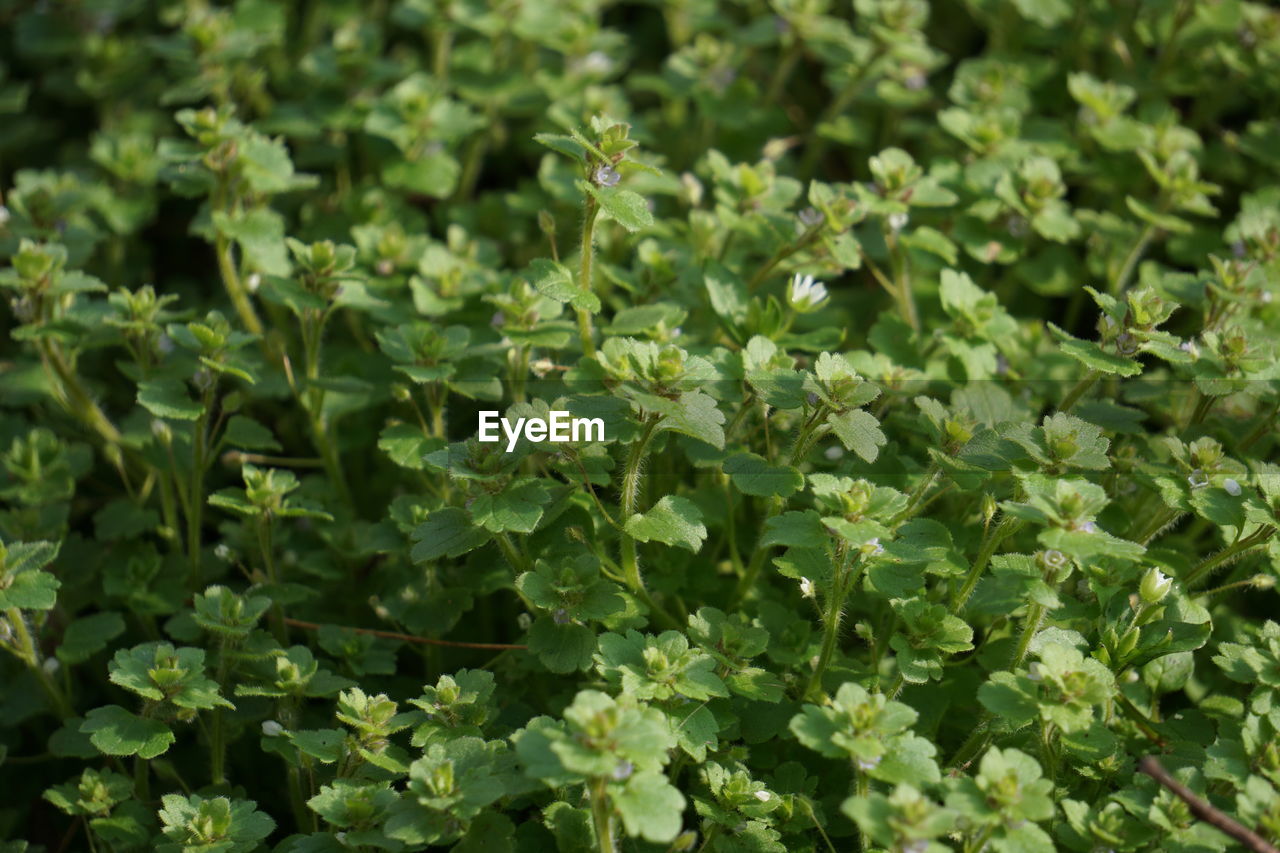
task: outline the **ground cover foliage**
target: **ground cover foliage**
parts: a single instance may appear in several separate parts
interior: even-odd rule
[[[1237,844],[1137,767],[1145,755],[1264,844],[1280,840],[1280,484],[1275,423],[1280,397],[1280,11],[1238,0],[891,0],[315,3],[98,0],[73,4],[0,3],[0,328],[0,850],[558,851],[1225,851]],[[529,419],[560,410],[605,423],[605,441],[477,443],[479,411]]]

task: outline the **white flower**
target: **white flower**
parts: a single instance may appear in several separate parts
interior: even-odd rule
[[[1043,679],[1043,674],[1041,670],[1041,666],[1038,662],[1034,662],[1029,665],[1026,676],[1030,681],[1038,682]]]
[[[248,276],[246,280],[246,286],[250,293],[256,293],[259,289],[261,285],[261,275],[255,272]]]
[[[335,833],[334,838],[341,844],[345,844],[347,836],[345,832],[340,831],[340,832]]]
[[[1192,489],[1198,489],[1208,485],[1210,481],[1207,475],[1200,469],[1196,467],[1187,478],[1188,482]]]
[[[606,164],[600,166],[595,170],[594,177],[594,181],[598,186],[607,187],[614,187],[620,182],[621,176],[612,166]]]
[[[275,720],[267,720],[262,722],[261,729],[264,736],[269,737],[279,737],[284,731],[284,726]]]
[[[597,50],[591,52],[581,60],[580,67],[584,72],[603,75],[609,73],[613,67],[613,63],[609,56],[602,51]]]
[[[890,227],[895,234],[901,231],[909,223],[909,215],[904,212],[890,214],[887,221]]]
[[[862,552],[868,556],[878,556],[883,554],[885,550],[878,537],[873,537],[866,542],[862,547]]]
[[[824,450],[823,454],[826,459],[830,461],[836,461],[843,457],[844,453],[844,449],[839,445],[832,445]]]
[[[60,667],[60,661],[55,657],[47,657],[42,664],[42,668],[46,673],[51,675],[57,672]]]
[[[807,227],[813,227],[822,223],[825,218],[823,212],[812,207],[806,207],[798,212],[797,216],[801,224]]]
[[[1242,489],[1239,483],[1235,479],[1229,478],[1223,482],[1223,489],[1231,496],[1240,496],[1242,492]]]
[[[754,797],[762,803],[769,802],[771,799],[771,793],[764,790],[761,790],[754,792]]]
[[[229,562],[233,559],[233,553],[230,547],[223,543],[219,543],[214,550],[215,555],[220,561]]]
[[[881,762],[881,757],[877,756],[869,759],[855,759],[855,763],[858,769],[862,771],[869,771],[877,767]]]
[[[522,631],[528,631],[532,624],[532,616],[526,612],[524,613],[520,613],[517,617],[517,626]]]
[[[1081,532],[1090,533],[1094,533],[1098,530],[1094,521],[1086,521],[1078,526],[1078,530]]]
[[[806,577],[800,577],[800,589],[803,597],[810,598],[815,598],[815,589],[812,581]]]
[[[807,313],[814,310],[828,298],[828,291],[823,283],[815,280],[812,275],[802,276],[797,272],[791,280],[788,295],[789,305],[798,312]]]

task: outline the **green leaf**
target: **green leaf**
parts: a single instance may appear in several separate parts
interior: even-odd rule
[[[827,422],[846,449],[855,453],[867,462],[873,462],[877,458],[880,448],[886,444],[887,440],[882,431],[878,420],[872,414],[860,409],[854,409],[841,413],[833,413],[827,416]]]
[[[544,615],[535,620],[529,634],[529,648],[551,672],[562,674],[585,670],[590,667],[596,646],[596,634],[585,626],[577,624],[558,624],[553,617]]]
[[[199,418],[204,412],[203,406],[191,399],[183,382],[175,379],[144,381],[138,385],[137,401],[154,415],[163,418],[193,421]]]
[[[645,199],[633,191],[616,187],[596,187],[590,184],[584,184],[589,192],[596,200],[602,211],[629,231],[636,231],[653,225],[654,221]]]
[[[8,576],[6,585],[0,586],[0,609],[16,608],[30,610],[49,610],[56,604],[57,592],[62,583],[50,573],[38,569]]]
[[[458,557],[478,547],[488,541],[489,533],[476,527],[465,510],[455,507],[447,507],[433,512],[413,531],[412,538],[416,543],[411,552],[411,558],[417,563],[446,557]]]
[[[94,746],[106,755],[127,756],[136,755],[145,759],[154,758],[166,752],[175,740],[174,734],[163,722],[153,719],[144,719],[115,704],[90,710],[80,728],[81,732],[88,733]]]
[[[104,611],[79,618],[68,625],[61,642],[56,651],[58,659],[67,664],[80,663],[106,648],[109,642],[124,632],[126,623],[120,613],[113,611]]]
[[[1049,330],[1058,341],[1063,352],[1085,365],[1103,373],[1122,376],[1133,376],[1142,372],[1141,364],[1135,360],[1104,351],[1097,343],[1076,338],[1052,323],[1046,323]]]
[[[610,786],[610,799],[622,818],[623,824],[628,835],[641,837],[648,841],[663,844],[671,842],[679,833],[683,825],[682,814],[685,807],[685,798],[667,779],[665,775],[657,771],[642,771],[633,774],[623,786]]]
[[[707,536],[707,529],[701,522],[701,512],[696,504],[681,496],[669,495],[659,500],[647,513],[633,515],[625,524],[625,532],[642,542],[657,541],[668,545],[679,546],[696,553]]]
[[[493,494],[483,494],[474,499],[470,507],[472,520],[486,530],[496,533],[509,531],[523,533],[532,532],[537,525],[550,498],[547,488],[540,482],[511,483],[501,491]]]
[[[571,304],[575,308],[593,313],[599,312],[601,308],[600,300],[591,290],[576,283],[570,270],[563,265],[544,258],[538,258],[531,262],[525,273],[525,277],[530,281],[538,292],[559,302]]]
[[[753,453],[743,451],[733,454],[724,461],[723,471],[730,476],[735,487],[744,494],[763,497],[775,496],[786,497],[800,490],[804,484],[804,478],[798,469],[790,466],[773,466],[763,457]]]

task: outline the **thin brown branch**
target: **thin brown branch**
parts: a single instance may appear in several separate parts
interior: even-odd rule
[[[366,635],[398,640],[411,643],[449,647],[491,650],[526,650],[528,645],[518,644],[486,643],[444,640],[375,629],[339,626],[346,630]],[[286,625],[308,630],[318,630],[322,624],[285,617],[284,621]]]
[[[1234,839],[1246,848],[1257,853],[1280,853],[1276,848],[1259,835],[1241,824],[1233,818],[1210,804],[1174,778],[1160,763],[1154,756],[1147,755],[1139,760],[1139,769],[1185,802],[1196,817]]]

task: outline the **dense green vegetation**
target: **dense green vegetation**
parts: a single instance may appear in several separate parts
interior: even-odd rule
[[[237,2],[105,0],[0,3],[0,851],[590,851],[1225,851],[1280,841],[1280,440],[1280,10],[1237,0],[826,0]],[[555,410],[603,423],[605,440],[478,442],[480,412],[531,423]]]

